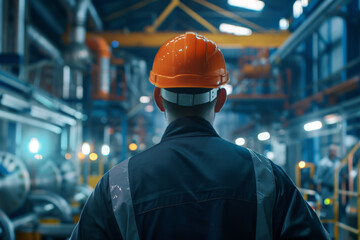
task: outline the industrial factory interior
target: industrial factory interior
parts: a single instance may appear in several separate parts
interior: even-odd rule
[[[142,156],[161,143],[169,121],[167,114],[157,105],[151,73],[155,74],[155,64],[160,55],[160,48],[170,47],[168,40],[186,38],[174,36],[196,36],[197,41],[203,40],[216,45],[225,60],[228,82],[220,87],[226,90],[226,103],[215,116],[213,127],[218,135],[240,151],[250,149],[264,156],[269,162],[292,180],[301,198],[331,239],[340,240],[360,240],[360,186],[359,181],[360,161],[360,0],[355,0],[0,0],[0,240],[44,240],[93,239],[71,237],[76,225],[83,220],[77,231],[94,228],[87,221],[100,221],[104,217],[93,214],[95,220],[89,220],[83,210],[91,198],[95,198],[97,187],[101,192],[110,171],[125,162]],[[173,239],[145,236],[136,214],[140,238],[122,237],[110,239]],[[135,170],[129,184],[146,170]],[[181,179],[190,174],[179,169],[177,173]],[[225,166],[228,159],[219,157],[218,162]],[[156,164],[150,162],[146,168],[154,170]],[[154,160],[165,157],[159,151]],[[295,239],[316,239],[307,236]],[[186,219],[196,226],[196,220]],[[299,215],[308,210],[298,209]],[[210,237],[201,239],[230,239]],[[177,65],[176,60],[166,63]],[[168,146],[172,150],[181,146]],[[164,69],[174,68],[165,64]],[[88,205],[88,211],[95,207]]]

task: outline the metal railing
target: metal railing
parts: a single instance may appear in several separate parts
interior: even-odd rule
[[[339,230],[340,228],[346,231],[353,233],[357,235],[357,239],[360,240],[360,218],[359,220],[360,212],[360,186],[359,182],[360,170],[360,166],[358,162],[357,167],[357,171],[356,169],[357,174],[356,179],[357,177],[357,191],[351,191],[343,190],[339,189],[339,174],[342,168],[347,164],[352,166],[353,162],[353,156],[356,151],[360,148],[360,142],[358,142],[349,152],[343,160],[340,163],[335,170],[334,175],[334,220],[333,218],[334,226],[334,234],[335,240],[339,240]],[[355,228],[339,221],[339,197],[340,195],[344,196],[355,197],[357,198],[357,228]],[[351,177],[349,174],[349,180]]]

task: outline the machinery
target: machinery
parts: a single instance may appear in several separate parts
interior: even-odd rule
[[[7,239],[12,240],[19,235],[37,236],[53,238],[65,238],[69,237],[75,225],[75,220],[80,212],[83,205],[93,190],[86,186],[82,186],[78,184],[79,175],[71,161],[61,158],[56,161],[49,159],[28,159],[24,162],[19,158],[7,152],[0,152],[0,239]],[[78,203],[72,206],[73,201]]]

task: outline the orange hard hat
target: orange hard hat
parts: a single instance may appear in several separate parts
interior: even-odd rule
[[[195,33],[187,32],[171,39],[164,43],[158,51],[154,60],[153,67],[150,73],[149,79],[151,83],[160,88],[217,88],[222,85],[226,84],[229,80],[228,72],[226,70],[225,61],[222,53],[215,43],[202,36]]]

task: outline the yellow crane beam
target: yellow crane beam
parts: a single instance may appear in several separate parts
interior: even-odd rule
[[[218,44],[221,48],[276,48],[282,45],[283,43],[290,35],[288,32],[278,33],[273,32],[263,33],[254,33],[249,36],[239,36],[227,34],[220,33],[198,32],[202,35],[213,41]],[[160,47],[163,43],[175,36],[181,34],[180,32],[160,32],[154,33],[136,32],[127,34],[125,33],[113,31],[112,31],[98,33],[88,33],[91,34],[98,35],[102,37],[110,44],[114,40],[118,41],[120,47],[149,47],[156,48]]]

